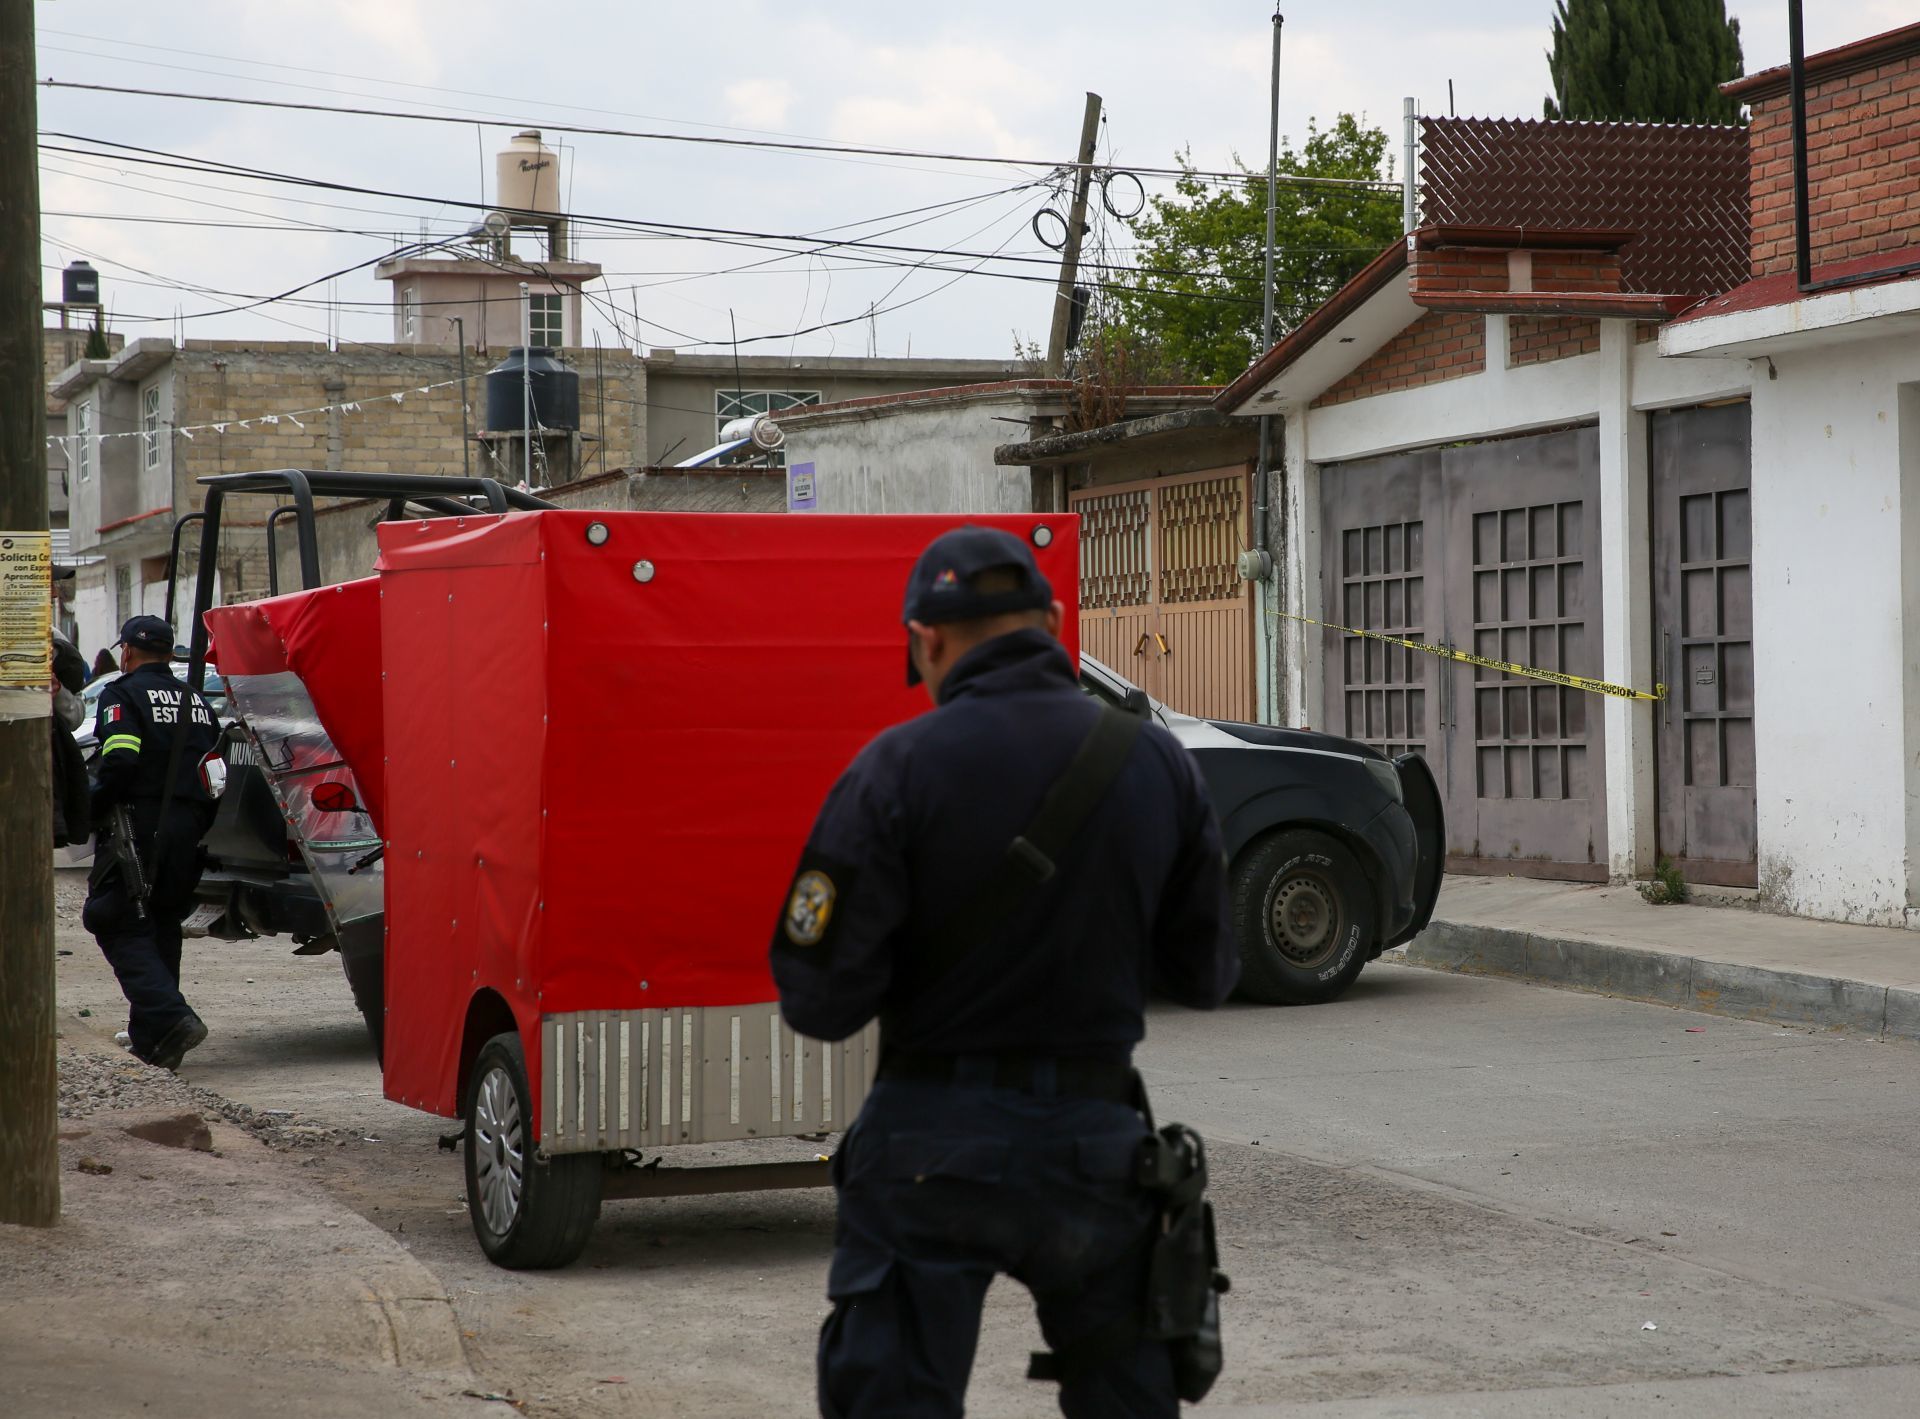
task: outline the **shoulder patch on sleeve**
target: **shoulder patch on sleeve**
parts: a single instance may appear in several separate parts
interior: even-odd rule
[[[102,710],[100,716],[101,722],[107,724],[119,723],[122,718],[122,708],[118,703],[106,705]]]
[[[795,955],[823,962],[829,955],[841,899],[853,884],[855,871],[844,864],[811,853],[801,861],[784,904],[775,944]]]

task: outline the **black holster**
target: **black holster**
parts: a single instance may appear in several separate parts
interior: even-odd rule
[[[1033,1354],[1028,1378],[1057,1381],[1076,1366],[1092,1363],[1110,1352],[1143,1340],[1166,1343],[1171,1356],[1176,1394],[1183,1402],[1198,1403],[1209,1391],[1223,1369],[1219,1298],[1230,1289],[1230,1278],[1220,1270],[1212,1205],[1204,1195],[1208,1180],[1203,1139],[1194,1129],[1180,1124],[1165,1125],[1141,1141],[1135,1164],[1136,1183],[1158,1203],[1143,1303],[1138,1320],[1109,1328],[1059,1353]],[[1153,1119],[1142,1082],[1134,1075],[1134,1102],[1152,1130]]]
[[[1197,1132],[1182,1124],[1168,1124],[1143,1141],[1137,1162],[1141,1187],[1160,1200],[1160,1213],[1149,1265],[1143,1338],[1167,1342],[1173,1362],[1176,1392],[1183,1401],[1196,1402],[1204,1398],[1223,1368],[1219,1297],[1230,1289],[1230,1279],[1220,1270],[1212,1204],[1205,1196],[1207,1173],[1203,1141]]]

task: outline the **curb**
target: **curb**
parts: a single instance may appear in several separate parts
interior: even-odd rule
[[[1920,1041],[1920,990],[1878,985],[1850,979],[1740,964],[1597,941],[1436,920],[1408,945],[1388,956],[1424,968],[1526,981],[1535,984],[1656,1003],[1707,1014],[1851,1031],[1878,1039]]]

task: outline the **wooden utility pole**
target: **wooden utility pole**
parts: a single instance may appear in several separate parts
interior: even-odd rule
[[[47,686],[36,690],[0,687],[0,1223],[50,1226],[59,1216],[54,1025],[50,658]],[[34,84],[34,0],[0,0],[0,544],[15,532],[43,534],[48,524],[37,173],[37,108]],[[19,645],[22,610],[33,610],[17,570],[0,576],[17,594],[0,593],[0,650],[52,650],[43,632],[40,647]],[[51,580],[39,587],[44,606],[51,606]]]
[[[1074,183],[1074,194],[1067,222],[1067,231],[1048,344],[1046,366],[1048,376],[1057,378],[1064,373],[1067,340],[1083,234],[1086,228],[1085,218],[1102,104],[1101,96],[1090,92],[1086,96],[1086,104]]]

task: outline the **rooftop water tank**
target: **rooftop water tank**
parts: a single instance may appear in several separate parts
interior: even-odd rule
[[[561,191],[559,154],[543,145],[539,131],[529,130],[514,135],[506,149],[496,156],[496,205],[502,209],[558,215],[561,211]]]
[[[571,431],[579,429],[579,376],[557,359],[553,349],[516,347],[486,376],[486,427],[493,432],[519,431],[525,428],[525,402],[529,387],[535,424],[548,430]]]
[[[74,260],[63,270],[62,301],[68,305],[98,305],[100,301],[99,273],[86,260]]]

